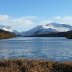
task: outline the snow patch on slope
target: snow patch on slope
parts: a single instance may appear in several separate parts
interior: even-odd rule
[[[10,26],[6,26],[0,25],[0,29],[11,32],[13,32],[12,28]]]
[[[3,27],[2,29],[6,31],[12,32],[14,31],[10,28]]]
[[[50,25],[42,25],[42,28],[45,29],[49,29],[50,28],[57,31],[58,32],[66,32],[70,30],[69,28],[65,27],[58,27],[48,24]]]

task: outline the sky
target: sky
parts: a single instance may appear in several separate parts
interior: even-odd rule
[[[47,24],[52,22],[61,23],[61,24],[63,23],[72,25],[72,0],[0,0],[0,25],[10,26],[15,30],[20,31],[18,32],[25,31],[26,31],[38,25],[40,25]]]

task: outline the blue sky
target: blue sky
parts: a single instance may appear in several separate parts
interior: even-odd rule
[[[25,31],[30,29],[37,25],[42,24],[48,23],[51,22],[66,23],[72,25],[72,0],[0,0],[0,24],[7,25],[11,26],[12,28],[17,30],[20,31]]]

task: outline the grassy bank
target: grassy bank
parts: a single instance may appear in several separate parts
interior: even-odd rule
[[[72,72],[72,62],[62,62],[64,63],[50,61],[36,60],[20,59],[15,59],[17,60],[0,60],[0,72]]]

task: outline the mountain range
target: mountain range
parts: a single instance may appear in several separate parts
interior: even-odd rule
[[[17,36],[27,37],[31,36],[30,37],[32,36],[33,38],[34,36],[39,37],[39,36],[42,37],[46,36],[44,37],[50,36],[48,37],[55,36],[53,37],[57,36],[55,37],[60,36],[66,36],[69,32],[70,34],[72,30],[72,26],[68,24],[64,24],[54,23],[48,23],[50,24],[40,25],[39,25],[30,30],[21,32],[17,32],[17,31],[12,29],[10,26],[6,26],[0,25],[0,29],[5,30],[3,31],[7,31],[13,33]]]
[[[41,25],[37,26],[34,28],[30,30],[25,32],[21,32],[21,34],[20,32],[21,36],[35,36],[45,34],[49,35],[48,34],[60,33],[70,31],[72,30],[72,26],[67,24],[63,24],[53,23],[48,23],[50,24]],[[52,34],[52,36],[53,36],[53,35]]]

